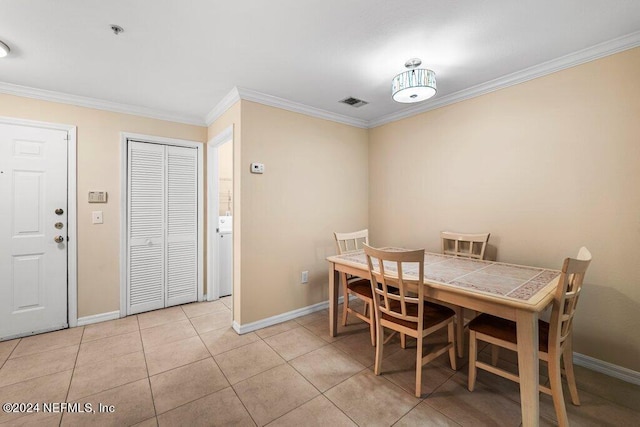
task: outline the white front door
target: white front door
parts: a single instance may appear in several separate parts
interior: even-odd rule
[[[67,131],[14,125],[0,124],[0,339],[4,339],[67,327]]]

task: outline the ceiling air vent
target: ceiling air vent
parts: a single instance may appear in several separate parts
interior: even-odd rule
[[[368,102],[352,97],[348,97],[338,102],[343,103],[357,108],[368,104]]]

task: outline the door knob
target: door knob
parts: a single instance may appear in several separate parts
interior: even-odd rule
[[[61,229],[63,228],[63,224],[62,222],[59,222],[55,223],[54,227],[57,229]]]
[[[61,243],[65,240],[64,239],[62,236],[58,235],[59,236],[54,237],[54,241],[57,243]]]
[[[55,214],[60,215],[62,215],[64,212],[64,210],[60,208],[56,208],[58,209],[55,209]]]

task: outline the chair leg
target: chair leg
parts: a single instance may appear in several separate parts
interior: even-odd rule
[[[379,324],[377,324],[377,331],[376,339],[377,337],[376,350],[376,355],[375,360],[374,371],[375,375],[380,375],[381,371],[381,366],[383,354],[384,338],[384,332],[383,327]]]
[[[469,391],[473,391],[475,386],[477,371],[476,363],[477,355],[477,347],[476,332],[470,329],[469,352],[469,362],[468,383],[468,387]]]
[[[560,427],[569,426],[563,394],[561,375],[560,358],[561,354],[556,351],[551,351],[550,349],[548,359],[548,365],[550,385],[553,400],[558,423]]]
[[[375,315],[374,311],[371,306],[369,310],[370,330],[370,335],[372,347],[376,345],[376,326]],[[369,306],[368,302],[366,305]]]
[[[579,406],[580,402],[577,389],[573,364],[572,337],[570,336],[566,339],[563,354],[563,358],[567,381],[570,393],[572,403],[577,406]]]
[[[456,321],[456,328],[457,354],[461,359],[464,355],[464,309],[461,307],[456,307],[454,311],[455,311]]]
[[[406,349],[406,335],[402,333],[400,333],[401,348],[404,349]]]
[[[492,344],[491,345],[491,362],[493,366],[497,366],[498,361],[499,357],[500,348],[498,345]]]
[[[423,343],[424,338],[420,332],[417,337],[416,360],[416,372],[415,395],[417,398],[421,398],[422,380],[422,365]]]
[[[348,306],[349,298],[347,289],[347,281],[346,274],[342,274],[343,292],[343,317],[342,322],[343,326],[347,326]]]
[[[448,325],[448,341],[453,344],[449,350],[450,363],[452,370],[457,370],[456,349],[455,333],[454,328],[454,323],[450,322]]]

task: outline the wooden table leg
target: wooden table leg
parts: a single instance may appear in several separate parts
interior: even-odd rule
[[[516,311],[517,329],[518,364],[519,368],[522,421],[524,427],[539,425],[539,370],[538,347],[538,313],[521,310]]]
[[[337,317],[338,295],[339,276],[339,272],[335,270],[335,263],[330,262],[329,265],[329,331],[331,337],[335,337],[337,332]]]

